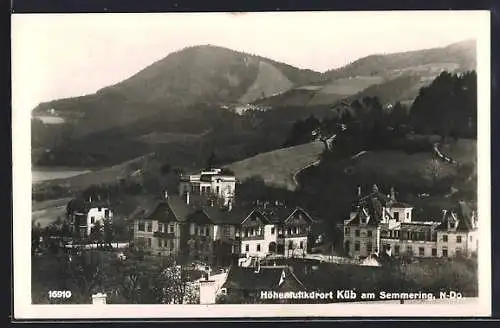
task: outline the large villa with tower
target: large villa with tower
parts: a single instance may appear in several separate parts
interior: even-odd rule
[[[476,253],[478,248],[478,222],[476,213],[470,209],[465,202],[459,202],[458,207],[448,210],[443,210],[442,216],[439,220],[419,221],[412,221],[412,206],[408,204],[397,201],[393,187],[388,195],[379,191],[375,184],[369,194],[363,196],[358,186],[358,197],[348,219],[344,221],[344,250],[349,256],[357,258],[365,258],[370,256],[383,254],[398,257],[402,256],[421,257],[469,257]]]

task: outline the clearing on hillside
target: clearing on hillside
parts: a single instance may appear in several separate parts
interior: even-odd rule
[[[272,186],[285,188],[294,191],[297,187],[294,177],[297,172],[306,167],[318,161],[320,155],[324,148],[323,142],[316,141],[309,143],[264,153],[225,166],[234,172],[239,180],[242,181],[252,177],[261,177],[267,185]]]

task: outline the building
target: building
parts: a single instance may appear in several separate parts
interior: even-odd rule
[[[304,285],[297,277],[288,266],[262,266],[258,260],[255,266],[249,267],[234,266],[229,269],[226,280],[221,288],[221,293],[228,303],[291,303],[294,299],[281,299],[274,297],[273,293],[299,292],[304,290]],[[298,303],[303,302],[303,300],[297,300]]]
[[[308,240],[311,233],[311,228],[315,221],[305,210],[299,207],[288,207],[280,205],[272,206],[265,205],[265,207],[259,207],[252,210],[245,218],[242,222],[240,228],[237,233],[241,240],[241,254],[250,257],[265,257],[266,255],[275,254],[282,255],[286,257],[301,256],[307,254]]]
[[[439,257],[470,256],[477,251],[477,218],[474,212],[469,209],[465,202],[461,202],[457,208],[452,210],[443,212],[443,216],[440,220],[412,221],[412,206],[396,200],[394,189],[392,188],[389,196],[380,192],[374,184],[371,193],[363,197],[358,187],[358,198],[348,220],[344,220],[344,250],[350,256],[356,258],[366,258],[373,254],[387,254],[391,256],[428,257]]]
[[[75,199],[69,202],[67,208],[67,220],[69,224],[71,232],[78,235],[81,239],[88,237],[96,224],[103,226],[105,220],[112,220],[113,216],[113,212],[108,201],[94,200],[90,199],[86,200],[80,199]]]
[[[134,244],[138,247],[154,255],[163,255],[176,257],[181,255],[182,245],[185,241],[185,234],[183,230],[189,215],[193,209],[184,200],[177,196],[168,196],[164,199],[158,200],[153,200],[144,205],[139,207],[131,214],[131,218]]]
[[[194,195],[204,195],[202,194],[212,195],[223,200],[225,205],[233,201],[235,193],[236,181],[235,175],[221,169],[211,169],[195,174],[181,175],[179,186],[179,196],[184,197],[188,191],[189,192]]]
[[[288,207],[281,205],[255,207],[250,211],[244,208],[233,207],[233,203],[229,202],[227,206],[214,203],[204,195],[192,195],[188,190],[183,197],[166,195],[165,199],[159,200],[138,208],[131,216],[134,241],[150,254],[177,256],[182,255],[194,261],[201,261],[208,264],[227,265],[237,262],[237,257],[264,257],[269,254],[279,254],[286,257],[301,256],[307,253],[308,241],[314,220],[304,209],[297,207]]]

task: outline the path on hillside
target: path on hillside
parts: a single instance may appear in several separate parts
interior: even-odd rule
[[[293,174],[293,181],[295,185],[295,188],[298,188],[300,185],[297,179],[298,174],[299,174],[303,171],[313,166],[317,166],[321,161],[321,159],[317,159],[312,162],[295,171]]]
[[[444,161],[451,164],[457,164],[457,161],[456,161],[450,157],[442,153],[439,149],[440,144],[438,143],[434,143],[433,146],[433,151],[436,156],[443,161]]]

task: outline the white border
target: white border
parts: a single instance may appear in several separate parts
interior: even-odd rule
[[[470,14],[481,16],[482,26],[475,26],[480,32],[477,39],[478,109],[478,164],[479,168],[478,187],[478,202],[480,222],[479,255],[479,298],[466,300],[461,304],[401,304],[390,306],[386,304],[365,304],[285,305],[107,305],[103,306],[83,305],[32,305],[30,292],[31,288],[30,238],[31,216],[30,114],[26,111],[17,111],[12,113],[13,192],[13,221],[14,307],[14,319],[79,319],[102,318],[108,319],[119,318],[188,318],[285,317],[320,317],[379,316],[383,317],[416,316],[444,317],[491,316],[491,238],[490,137],[490,11],[478,11],[470,12],[460,11],[461,16]],[[22,87],[14,77],[19,73],[13,64],[12,79],[13,94]],[[23,54],[15,52],[15,38],[12,39],[13,45],[12,61],[22,61]],[[14,96],[12,108],[17,108]]]

